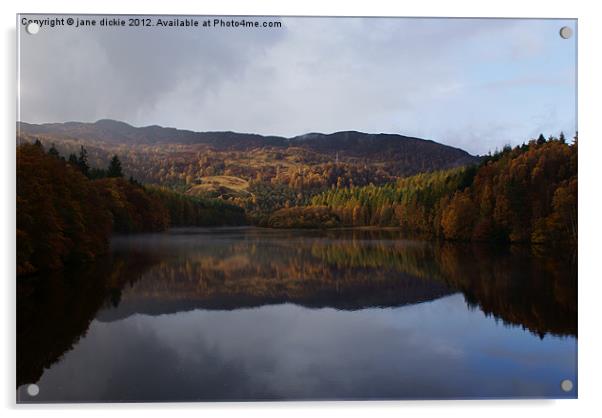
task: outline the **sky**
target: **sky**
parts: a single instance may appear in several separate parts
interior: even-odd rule
[[[348,130],[376,133],[393,133],[429,139],[481,155],[509,144],[518,145],[541,134],[557,136],[561,130],[570,138],[577,129],[576,108],[576,35],[566,40],[559,36],[560,27],[569,26],[577,33],[576,20],[484,19],[252,17],[246,20],[282,22],[280,28],[247,28],[101,27],[98,23],[102,16],[85,16],[98,21],[95,27],[43,26],[36,35],[29,35],[22,24],[19,28],[19,120],[31,123],[76,121],[91,122],[108,117],[138,126],[158,125],[198,131],[236,131],[290,137],[311,132],[329,133]],[[48,16],[26,15],[30,19],[42,19]],[[195,20],[215,19],[197,16]]]

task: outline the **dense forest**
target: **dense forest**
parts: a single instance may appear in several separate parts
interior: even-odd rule
[[[285,208],[275,212],[268,222],[271,226],[286,227],[310,226],[306,220],[315,218],[314,213],[318,208],[323,217],[340,220],[340,224],[346,226],[395,226],[412,233],[419,233],[454,240],[525,242],[548,244],[561,242],[576,244],[577,236],[577,140],[570,146],[562,136],[545,140],[542,135],[538,140],[513,148],[509,147],[484,159],[480,165],[421,174],[400,179],[391,184],[336,188],[313,197],[307,206],[300,208]],[[312,227],[323,226],[317,221]]]
[[[77,154],[82,144],[87,149],[90,165],[94,167],[107,167],[114,155],[119,155],[126,176],[132,176],[145,185],[153,184],[204,198],[218,198],[242,207],[254,223],[265,224],[273,211],[286,207],[307,205],[313,196],[332,188],[387,184],[401,177],[429,171],[451,168],[477,163],[479,159],[462,150],[427,140],[392,134],[372,134],[350,131],[327,134],[312,133],[290,138],[230,132],[197,132],[154,126],[137,128],[122,122],[110,120],[101,120],[94,123],[18,124],[19,137],[22,142],[41,141],[45,147],[55,146],[61,155]]]
[[[53,146],[46,152],[40,141],[33,144],[22,144],[17,147],[17,274],[27,274],[42,270],[61,268],[64,264],[89,260],[107,251],[111,233],[126,233],[160,231],[170,226],[185,225],[233,225],[245,223],[244,210],[227,202],[209,200],[180,194],[159,188],[146,188],[133,179],[124,180],[118,156],[112,158],[107,170],[91,169],[88,163],[86,149],[81,147],[79,155],[71,154],[66,160]]]
[[[277,152],[270,148],[253,149],[246,153],[236,149],[223,149],[219,155],[234,158],[226,163],[216,158],[215,150],[194,154],[195,163],[188,162],[190,152],[174,153],[172,148],[185,145],[160,146],[151,144],[158,152],[137,163],[130,152],[127,165],[117,154],[91,157],[90,150],[77,142],[62,141],[60,145],[24,137],[17,149],[17,217],[18,273],[25,274],[46,269],[55,269],[74,261],[89,260],[106,251],[111,234],[161,231],[171,226],[241,225],[246,223],[277,228],[395,227],[410,233],[450,240],[510,242],[528,242],[538,244],[577,243],[577,138],[569,145],[562,134],[557,138],[540,138],[514,148],[509,147],[464,166],[433,170],[430,164],[418,174],[404,177],[391,170],[392,162],[363,162],[350,150],[340,162],[337,152],[334,162],[325,157],[333,150],[310,135],[304,149],[288,146]],[[184,178],[184,182],[174,184],[160,174],[157,182],[143,184],[132,176],[153,162],[162,173],[162,163],[172,164],[169,172]],[[354,136],[347,133],[330,139],[365,149],[380,157],[374,146],[375,136]],[[394,139],[384,136],[385,143]],[[192,163],[195,169],[187,175]]]

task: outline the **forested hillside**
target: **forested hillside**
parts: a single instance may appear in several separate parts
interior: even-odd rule
[[[218,225],[243,223],[245,219],[242,209],[222,201],[214,201],[191,197],[160,189],[148,189],[132,179],[125,181],[118,167],[119,160],[116,156],[107,170],[92,169],[88,166],[85,148],[81,148],[79,157],[72,155],[66,160],[52,147],[47,153],[40,142],[33,144],[23,144],[17,147],[17,271],[20,275],[42,270],[59,268],[68,263],[87,261],[107,251],[111,232],[124,233],[161,231],[172,225]]]
[[[90,259],[105,251],[111,233],[131,233],[163,230],[170,226],[197,226],[253,224],[278,228],[322,228],[366,226],[397,227],[413,234],[463,241],[529,242],[538,244],[577,243],[577,139],[570,146],[563,137],[537,140],[478,159],[436,143],[393,135],[370,135],[353,132],[344,132],[331,135],[312,134],[290,139],[222,133],[216,137],[156,127],[136,128],[109,120],[94,124],[27,125],[30,132],[42,135],[40,140],[24,134],[17,149],[18,271],[22,273],[62,267],[65,263]],[[166,132],[189,144],[164,144]],[[214,148],[214,138],[224,139],[224,144]],[[131,148],[119,142],[126,139],[136,143]],[[146,140],[139,139],[145,132],[152,136]],[[123,150],[125,157],[111,151]],[[410,170],[420,174],[404,176]],[[84,139],[68,136],[72,135],[81,134]],[[131,173],[141,174],[142,181]]]
[[[152,184],[202,198],[218,198],[243,208],[250,219],[256,224],[265,225],[273,212],[282,208],[307,205],[313,196],[332,188],[364,186],[371,184],[384,185],[404,176],[478,163],[479,159],[462,150],[432,141],[395,134],[373,134],[351,131],[338,132],[330,134],[312,133],[289,138],[230,132],[197,132],[157,126],[135,127],[115,120],[100,120],[94,123],[68,122],[35,125],[21,122],[17,125],[20,141],[34,143],[37,139],[47,148],[53,147],[62,155],[77,154],[83,145],[86,149],[91,167],[107,167],[114,155],[119,155],[125,177],[132,176],[145,185]]]
[[[381,186],[348,187],[338,188],[315,196],[305,209],[288,210],[287,226],[293,226],[316,206],[323,212],[327,209],[346,226],[396,226],[413,233],[419,233],[455,240],[503,241],[548,244],[563,242],[576,244],[577,236],[577,142],[569,146],[562,136],[545,142],[543,138],[515,148],[506,148],[501,152],[489,157],[478,166],[426,173],[398,180],[394,183]]]
[[[333,185],[364,185],[374,182],[381,184],[399,176],[405,176],[425,171],[455,167],[477,162],[477,158],[460,149],[427,140],[392,134],[372,134],[350,131],[327,134],[307,134],[292,138],[230,132],[197,132],[154,126],[137,128],[122,122],[107,120],[101,120],[95,123],[83,123],[75,122],[37,125],[20,122],[17,127],[21,140],[32,142],[39,139],[47,148],[54,144],[63,156],[78,151],[82,144],[87,148],[92,166],[106,166],[113,155],[119,155],[123,163],[124,172],[144,183],[151,183],[184,189],[203,183],[205,178],[215,176],[234,176],[246,181],[259,181],[277,185],[285,185],[297,193]]]

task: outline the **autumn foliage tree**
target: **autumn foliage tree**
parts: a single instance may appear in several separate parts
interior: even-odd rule
[[[339,217],[329,208],[325,206],[317,206],[315,207],[305,207],[283,208],[273,213],[268,220],[268,226],[279,228],[325,228],[336,227],[341,225]]]
[[[215,202],[175,193],[160,192],[150,190],[134,180],[128,181],[119,176],[118,166],[114,161],[107,171],[113,175],[107,177],[101,169],[91,170],[88,165],[86,151],[82,146],[79,159],[73,155],[66,162],[54,149],[46,153],[40,142],[33,144],[22,144],[17,147],[17,274],[27,274],[42,270],[57,269],[74,262],[86,262],[107,251],[111,233],[129,233],[161,231],[172,225],[206,225],[239,224],[245,221],[243,210],[223,202]],[[87,178],[91,173],[96,173],[97,177]]]
[[[52,269],[61,267],[66,263],[77,260],[89,260],[106,250],[112,226],[112,218],[96,188],[76,167],[66,163],[55,156],[46,154],[40,145],[23,144],[17,148],[17,274],[29,273],[42,269]]]
[[[449,239],[462,240],[471,240],[473,231],[476,213],[475,207],[470,196],[469,192],[467,190],[455,193],[443,212],[440,221],[444,236]]]
[[[381,186],[347,187],[337,188],[315,196],[311,201],[311,205],[329,207],[339,216],[344,224],[350,226],[398,226],[409,232],[426,234],[456,240],[527,242],[539,244],[567,243],[575,245],[577,240],[577,141],[569,145],[564,138],[551,138],[547,142],[542,134],[538,139],[514,148],[505,147],[502,151],[484,158],[479,166],[426,173],[406,178]]]
[[[189,225],[201,226],[243,225],[247,223],[246,216],[244,210],[240,207],[220,199],[209,199],[201,198],[176,192],[167,188],[158,186],[148,186],[144,189],[155,201],[160,202],[162,206],[167,209],[169,221],[169,226],[191,226]]]

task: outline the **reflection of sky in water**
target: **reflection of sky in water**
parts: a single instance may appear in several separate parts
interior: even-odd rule
[[[194,311],[158,316],[135,315],[123,320],[108,323],[93,321],[85,337],[41,378],[39,400],[158,400],[320,398],[439,398],[472,397],[564,397],[559,384],[565,378],[576,379],[576,338],[547,336],[542,339],[517,327],[508,327],[477,310],[468,308],[461,293],[431,302],[397,308],[342,311],[331,309],[308,309],[288,304],[230,311]],[[21,399],[27,396],[20,390]],[[567,396],[575,397],[575,390]]]

